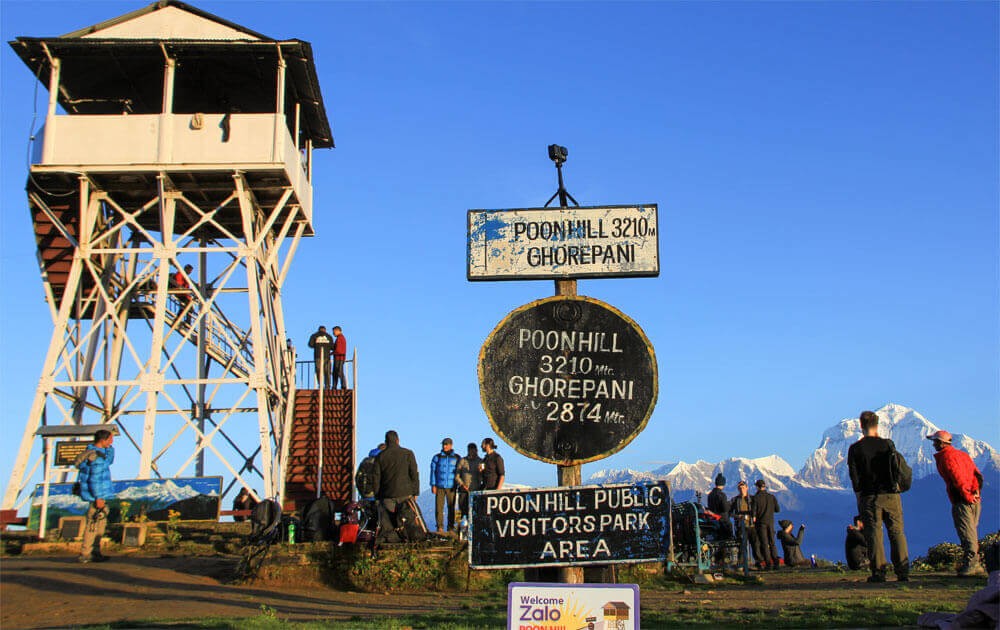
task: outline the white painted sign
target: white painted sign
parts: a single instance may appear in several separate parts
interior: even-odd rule
[[[468,280],[562,279],[596,277],[653,276],[659,275],[657,204],[644,205],[562,208],[545,208],[498,210],[469,210],[468,215]]]
[[[539,629],[566,630],[588,629],[593,630],[633,630],[639,628],[639,586],[632,584],[567,584],[545,583],[515,583],[508,584],[508,630],[535,630]]]

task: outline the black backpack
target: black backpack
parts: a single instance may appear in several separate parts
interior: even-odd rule
[[[374,469],[376,461],[374,457],[366,456],[361,462],[358,468],[355,478],[355,482],[358,492],[361,497],[373,497],[375,492],[374,481]]]
[[[895,449],[894,445],[890,440],[890,475],[894,491],[901,493],[909,490],[912,485],[912,470],[902,454]]]

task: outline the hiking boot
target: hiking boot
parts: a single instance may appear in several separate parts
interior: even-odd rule
[[[882,583],[886,582],[886,578],[884,574],[872,574],[867,580],[868,583]]]
[[[975,564],[961,567],[957,572],[957,577],[978,577],[985,576],[986,573],[982,566],[977,563]]]

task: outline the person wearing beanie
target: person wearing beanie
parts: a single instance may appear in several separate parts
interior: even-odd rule
[[[436,532],[440,534],[454,530],[455,526],[456,490],[456,484],[457,471],[460,458],[453,450],[453,440],[445,437],[442,441],[442,450],[432,457],[430,475],[431,489],[435,497]],[[447,510],[447,521],[444,520],[445,506]]]
[[[730,540],[732,536],[732,525],[729,514],[729,500],[724,490],[726,480],[721,471],[714,479],[715,486],[707,496],[707,509],[720,517],[718,524],[718,540]],[[726,547],[720,545],[715,559],[717,564],[724,565],[726,560]]]
[[[926,437],[934,444],[936,467],[946,486],[947,493],[952,505],[953,522],[961,544],[963,555],[958,571],[959,577],[972,576],[980,576],[985,574],[979,562],[978,525],[981,512],[981,490],[983,486],[983,476],[968,454],[952,446],[952,436],[948,431],[940,430]]]
[[[867,543],[863,531],[864,525],[860,515],[855,515],[852,525],[848,525],[845,542],[845,554],[848,567],[852,570],[859,570],[868,566],[868,554]]]
[[[753,497],[753,512],[759,549],[759,568],[776,570],[779,566],[779,559],[776,548],[774,522],[774,514],[780,512],[780,508],[775,497],[766,491],[766,482],[760,478],[755,484],[757,492]]]
[[[796,536],[792,536],[793,524],[791,520],[783,519],[778,522],[780,529],[777,536],[782,546],[785,567],[804,566],[810,566],[810,561],[806,559],[801,549],[801,545],[804,536],[805,524],[800,525]]]

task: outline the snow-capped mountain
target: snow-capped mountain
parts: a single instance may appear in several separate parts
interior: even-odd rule
[[[700,491],[706,494],[714,485],[714,480],[717,474],[722,473],[727,480],[727,485],[734,486],[740,480],[745,480],[752,485],[757,479],[764,479],[773,493],[788,490],[795,475],[794,469],[784,460],[776,455],[752,459],[737,457],[727,459],[715,464],[701,460],[692,463],[680,462],[667,464],[648,472],[629,470],[602,470],[591,475],[587,480],[587,484],[629,483],[639,481],[667,479],[674,491]]]
[[[49,495],[48,505],[50,509],[60,509],[76,513],[85,513],[89,504],[81,498],[75,495],[69,493],[63,494],[57,494],[53,493]],[[35,497],[33,504],[38,506],[42,506],[42,496],[40,492]]]
[[[936,473],[933,444],[925,438],[940,428],[914,410],[904,406],[890,403],[875,412],[879,418],[879,435],[891,439],[913,469],[914,479],[920,479]],[[797,480],[807,486],[831,489],[850,489],[850,482],[846,461],[848,448],[861,437],[860,421],[856,418],[846,418],[824,432],[819,446],[808,458],[797,476]],[[953,445],[968,453],[981,469],[1000,469],[1000,454],[987,443],[962,434],[953,434]]]
[[[141,501],[149,503],[153,509],[165,506],[201,495],[190,486],[179,486],[172,480],[168,479],[161,482],[136,485],[118,493],[115,498],[127,501]]]
[[[844,529],[857,510],[849,479],[846,460],[848,448],[861,437],[860,424],[857,418],[847,418],[824,431],[820,444],[798,472],[777,455],[752,459],[736,457],[713,463],[703,461],[670,463],[649,471],[621,470],[602,470],[591,475],[585,483],[592,484],[633,482],[664,478],[669,480],[675,501],[693,500],[697,491],[705,497],[714,484],[715,475],[720,472],[727,478],[726,491],[731,497],[739,480],[745,480],[752,485],[758,479],[764,479],[779,502],[782,517],[797,523],[808,523],[807,549],[827,559],[842,558]],[[913,556],[941,541],[955,541],[946,489],[938,476],[933,456],[933,444],[925,437],[940,428],[915,411],[901,405],[889,404],[876,411],[880,419],[880,436],[891,438],[914,470],[914,487],[902,496],[906,521],[906,533]],[[971,455],[984,476],[986,485],[983,496],[996,496],[1000,478],[1000,453],[986,442],[953,432],[953,445]],[[995,531],[1000,524],[997,502],[984,501],[980,525],[980,536]]]

